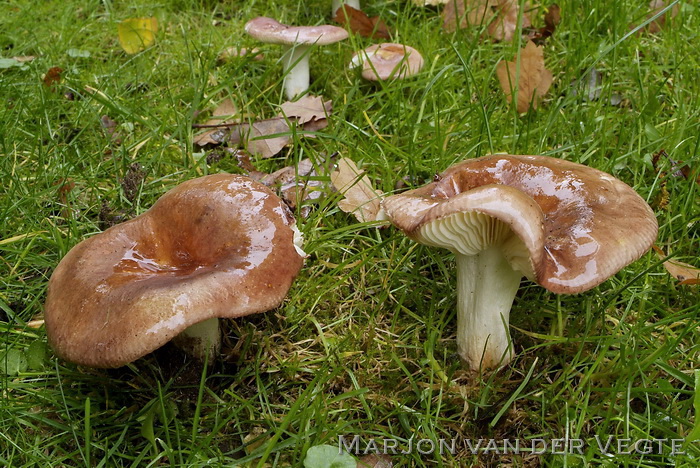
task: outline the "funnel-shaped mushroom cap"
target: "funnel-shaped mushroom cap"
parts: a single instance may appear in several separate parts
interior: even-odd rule
[[[343,28],[331,25],[309,26],[291,26],[280,23],[272,18],[264,17],[258,17],[248,21],[245,26],[245,31],[250,35],[256,39],[266,43],[293,45],[298,44],[310,45],[314,44],[319,45],[326,45],[341,41],[348,37],[348,32]]]
[[[545,156],[492,155],[463,162],[449,168],[436,181],[421,188],[387,198],[383,202],[383,209],[392,223],[418,242],[445,247],[455,252],[470,255],[490,245],[502,245],[504,255],[514,268],[554,293],[579,293],[596,286],[639,257],[648,250],[656,238],[658,227],[653,211],[631,187],[608,174],[586,166]],[[470,223],[468,217],[481,218],[481,223]]]
[[[383,43],[381,44],[376,44],[354,54],[350,64],[351,68],[362,66],[362,77],[371,81],[395,79],[402,79],[416,74],[422,69],[424,61],[421,55],[416,49],[402,44],[390,43]]]
[[[76,245],[59,263],[49,282],[45,311],[45,319],[49,341],[59,356],[76,363],[96,367],[119,367],[160,347],[191,325],[213,318],[233,318],[272,309],[281,303],[304,260],[295,245],[295,219],[281,200],[265,186],[242,176],[218,174],[187,181],[166,193],[145,213],[129,221],[113,227]]]

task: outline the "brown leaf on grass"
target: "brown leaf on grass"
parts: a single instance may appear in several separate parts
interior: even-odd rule
[[[554,32],[561,21],[561,9],[557,4],[553,4],[546,8],[548,9],[545,15],[545,29],[549,31],[550,35]]]
[[[311,209],[311,204],[318,200],[326,193],[327,177],[323,177],[327,172],[325,166],[326,160],[314,162],[307,158],[294,165],[288,166],[269,174],[258,171],[248,159],[239,159],[239,166],[245,170],[248,176],[275,190],[290,208],[294,210],[297,206],[302,205],[299,211],[302,217],[307,217]]]
[[[448,32],[453,32],[458,29],[463,29],[469,26],[487,25],[491,22],[496,14],[494,10],[498,7],[498,0],[450,0],[446,4],[441,14],[443,21],[443,29]]]
[[[27,63],[32,61],[36,59],[36,56],[30,55],[26,55],[28,56],[18,56],[12,57],[12,59],[18,62],[23,63]]]
[[[527,112],[530,107],[536,109],[541,98],[546,94],[552,83],[553,77],[551,71],[545,68],[542,47],[539,47],[529,40],[527,44],[520,52],[519,71],[517,68],[518,60],[512,62],[501,60],[498,64],[496,70],[497,77],[509,103],[513,100],[515,94],[516,108],[519,113]]]
[[[673,18],[679,13],[679,5],[675,4],[669,11],[647,25],[647,32],[654,34],[659,33],[664,27],[668,17]],[[649,5],[650,11],[647,16],[648,20],[659,13],[668,6],[668,2],[664,0],[651,0]]]
[[[520,14],[520,8],[518,0],[451,0],[446,5],[442,13],[443,23],[443,29],[450,32],[470,26],[488,25],[487,32],[492,38],[498,41],[512,41],[518,26],[518,21]],[[522,28],[531,27],[531,22],[527,14],[522,12]]]
[[[518,27],[518,21],[520,14],[520,8],[518,0],[500,0],[499,3],[497,16],[489,25],[487,30],[490,36],[496,40],[501,41],[512,41],[515,36],[515,33]],[[526,28],[531,26],[531,22],[525,11],[522,14],[522,22],[521,27]]]
[[[260,182],[271,187],[276,187],[280,196],[291,209],[295,210],[298,206],[303,205],[300,211],[302,217],[307,217],[312,207],[307,202],[313,202],[321,198],[325,192],[326,182],[319,177],[320,173],[318,169],[311,160],[307,158],[299,162],[297,166],[289,166],[261,178]]]
[[[383,194],[374,189],[370,180],[356,165],[350,158],[341,158],[337,163],[337,169],[330,176],[333,186],[345,197],[338,202],[338,207],[343,211],[347,213],[351,213],[361,222],[375,221]]]
[[[324,128],[328,125],[326,117],[332,111],[332,101],[323,101],[322,97],[307,96],[293,103],[289,102],[282,105],[282,112],[274,118],[240,123],[212,118],[207,123],[194,125],[195,128],[208,128],[210,129],[196,136],[193,141],[197,146],[216,145],[226,143],[243,147],[252,154],[265,158],[274,156],[292,141],[292,128],[296,128],[299,134],[309,137],[305,132],[314,132]],[[219,107],[214,113],[224,113]],[[228,107],[229,112],[236,107]]]
[[[557,4],[553,4],[546,8],[546,12],[544,18],[545,26],[538,29],[530,29],[527,35],[527,37],[538,45],[543,44],[546,39],[552,36],[561,21],[561,9]]]
[[[204,146],[208,144],[219,144],[224,142],[226,132],[222,132],[220,126],[225,126],[237,121],[231,118],[238,114],[237,107],[229,97],[221,102],[213,112],[211,117],[206,123],[201,126],[206,127],[216,127],[196,136],[193,143],[199,146]]]
[[[666,260],[663,264],[668,273],[675,278],[679,280],[681,285],[695,285],[700,284],[700,268],[697,268],[692,265],[674,260]],[[666,258],[666,254],[657,246],[651,246],[660,259]]]
[[[367,14],[344,3],[336,12],[333,20],[347,28],[351,31],[359,34],[364,37],[376,39],[391,39],[391,34],[386,24],[378,17],[369,18]]]
[[[289,126],[283,117],[275,117],[275,118],[256,121],[251,123],[242,123],[231,127],[226,142],[230,144],[243,146],[249,152],[262,158],[269,158],[280,152],[292,139]]]
[[[660,170],[660,160],[662,157],[670,162],[672,173],[670,174],[674,177],[681,177],[688,180],[692,180],[693,176],[691,167],[680,160],[674,160],[668,155],[664,149],[663,149],[652,155],[652,163],[654,168],[660,175],[662,179],[665,177],[666,173]],[[696,183],[700,184],[700,174],[694,177]],[[663,182],[665,185],[665,180]]]
[[[43,82],[44,86],[48,88],[54,92],[56,84],[60,83],[62,76],[63,69],[59,67],[51,67],[43,77]]]
[[[299,125],[303,125],[309,122],[321,119],[325,119],[332,112],[332,100],[324,101],[322,96],[305,95],[305,96],[296,101],[292,102],[287,101],[281,105],[281,115],[290,118],[296,118]]]
[[[393,463],[388,455],[384,454],[368,454],[358,459],[357,463],[356,468],[393,468]]]

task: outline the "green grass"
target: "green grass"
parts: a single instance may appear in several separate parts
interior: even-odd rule
[[[589,293],[560,297],[524,281],[513,308],[511,324],[517,357],[499,373],[470,374],[456,358],[454,260],[447,252],[416,245],[394,230],[362,225],[336,207],[339,196],[330,192],[301,224],[310,256],[283,305],[275,311],[230,322],[223,357],[206,370],[168,347],[118,370],[93,370],[64,362],[45,349],[45,330],[27,327],[27,321],[41,317],[48,279],[54,267],[73,245],[104,228],[107,217],[135,217],[176,184],[207,173],[242,172],[232,157],[207,165],[205,151],[191,145],[197,114],[230,96],[242,110],[259,118],[272,117],[282,101],[280,49],[264,46],[265,60],[217,64],[216,55],[228,45],[255,45],[241,30],[248,19],[263,14],[294,24],[318,24],[328,17],[330,1],[220,2],[212,0],[162,2],[0,1],[0,55],[4,57],[36,55],[25,67],[0,70],[0,356],[0,466],[300,466],[309,446],[338,443],[338,435],[400,439],[402,451],[411,439],[457,439],[458,454],[396,454],[394,466],[587,466],[698,466],[700,444],[683,444],[684,454],[671,455],[671,441],[662,442],[662,453],[604,455],[594,440],[621,439],[682,439],[700,427],[700,390],[695,372],[700,360],[700,297],[697,286],[679,286],[651,252]],[[410,186],[420,186],[453,163],[493,152],[544,154],[586,164],[611,173],[634,187],[654,207],[660,226],[658,244],[681,260],[698,265],[700,136],[700,9],[686,1],[674,23],[655,36],[629,30],[644,21],[648,2],[561,1],[563,23],[545,45],[545,61],[556,81],[539,110],[521,117],[507,105],[494,73],[498,60],[511,57],[524,43],[491,43],[473,29],[443,35],[436,10],[413,7],[410,1],[366,0],[366,10],[387,20],[397,38],[423,52],[427,65],[416,79],[382,85],[366,83],[346,67],[353,50],[373,42],[359,37],[312,52],[312,92],[334,100],[330,126],[315,139],[298,140],[273,159],[253,163],[270,172],[308,157],[319,162],[335,151],[358,162],[382,191],[391,192],[402,176]],[[471,455],[465,441],[494,438],[526,441],[567,437],[587,440],[582,454]],[[124,18],[155,15],[161,24],[155,46],[133,57],[120,51],[115,26]],[[670,159],[661,158],[660,172],[652,167],[651,156],[661,150],[691,166],[692,178],[674,177]],[[593,67],[603,75],[601,99],[587,102],[582,78]],[[132,201],[121,185],[134,161],[147,172]],[[103,114],[117,122],[122,144],[115,143],[100,127]],[[65,70],[53,91],[42,85],[43,74],[56,65]],[[76,185],[62,200],[60,189],[68,178]],[[10,372],[20,357],[31,359],[18,373]],[[88,52],[90,57],[71,57],[70,48]],[[614,94],[621,95],[624,105],[608,105]]]

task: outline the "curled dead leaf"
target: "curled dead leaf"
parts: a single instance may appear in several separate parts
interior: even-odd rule
[[[294,102],[287,101],[280,106],[281,110],[281,115],[290,118],[296,118],[299,125],[303,125],[312,121],[326,119],[332,110],[332,100],[324,101],[322,96],[306,95]]]
[[[366,222],[375,221],[380,208],[380,203],[383,195],[380,191],[375,190],[370,180],[356,165],[350,158],[341,158],[337,163],[337,169],[330,176],[333,186],[345,197],[338,202],[338,207],[343,211],[347,213],[351,213],[361,222]]]
[[[219,106],[210,120],[204,124],[195,124],[194,128],[209,128],[204,132],[194,137],[194,143],[199,146],[226,144],[241,146],[251,153],[263,158],[269,158],[277,154],[292,141],[294,128],[301,135],[308,137],[314,137],[304,132],[314,132],[325,128],[328,123],[326,118],[332,110],[332,100],[325,101],[319,96],[306,96],[295,102],[287,102],[281,106],[282,112],[273,118],[247,122],[240,122],[232,121],[227,118],[237,113],[235,105],[229,100],[225,101]]]
[[[552,72],[545,68],[542,48],[529,41],[520,54],[520,59],[512,62],[503,60],[498,63],[496,70],[497,77],[509,103],[513,101],[515,95],[516,108],[519,113],[527,112],[530,107],[537,109],[540,99],[547,93],[552,83],[553,77]],[[520,67],[518,71],[518,62]]]
[[[368,454],[358,459],[357,463],[356,468],[393,468],[393,463],[391,459],[388,455],[384,454]]]
[[[381,18],[377,17],[370,18],[365,12],[354,8],[344,3],[336,12],[333,20],[347,28],[351,31],[359,34],[364,37],[376,39],[390,39],[391,34],[387,26]]]
[[[668,273],[679,281],[681,285],[695,285],[700,284],[700,268],[697,268],[692,265],[674,260],[666,260],[663,264]],[[668,256],[659,247],[653,246],[652,248],[660,259],[666,258]]]
[[[526,28],[531,26],[531,22],[528,16],[525,12],[520,13],[520,5],[518,0],[500,0],[498,6],[496,18],[489,24],[488,31],[489,35],[496,40],[501,41],[512,41],[518,28],[518,22],[521,21],[521,27]],[[519,19],[522,14],[522,20]]]
[[[494,10],[498,7],[498,0],[449,0],[446,4],[441,14],[443,21],[443,29],[448,32],[453,32],[458,29],[463,29],[469,26],[488,25],[494,18],[496,14]]]
[[[55,89],[55,85],[60,83],[62,77],[63,69],[60,67],[51,67],[43,77],[43,82],[44,86],[52,91],[56,90]]]

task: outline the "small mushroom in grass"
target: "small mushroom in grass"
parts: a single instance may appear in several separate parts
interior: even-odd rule
[[[309,48],[315,45],[326,45],[341,41],[348,37],[348,32],[344,29],[333,25],[310,26],[291,26],[280,23],[272,18],[259,17],[251,20],[245,25],[245,30],[248,34],[264,43],[280,44],[284,46],[286,50],[282,58],[285,76],[284,81],[284,87],[287,98],[291,99],[307,90],[310,84],[309,71]]]
[[[354,54],[350,64],[350,68],[362,67],[362,77],[370,81],[401,79],[417,74],[422,69],[424,61],[421,55],[416,49],[402,44],[390,43],[384,43],[380,44],[376,44]]]
[[[120,367],[146,354],[172,340],[198,358],[212,357],[218,348],[220,339],[218,319],[239,317],[272,309],[281,303],[302,265],[301,235],[296,228],[294,218],[282,200],[262,184],[239,175],[217,174],[190,180],[167,192],[145,213],[79,243],[61,261],[51,276],[45,308],[45,320],[49,342],[60,357],[78,364],[94,367]]]
[[[656,238],[658,227],[653,211],[631,187],[608,174],[586,166],[545,156],[492,155],[462,162],[448,169],[432,184],[383,199],[381,216],[386,218],[418,243],[447,248],[455,254],[457,266],[457,342],[459,354],[471,368],[495,368],[508,364],[513,354],[508,327],[510,310],[522,277],[526,277],[555,293],[580,293],[598,285],[647,251]]]

